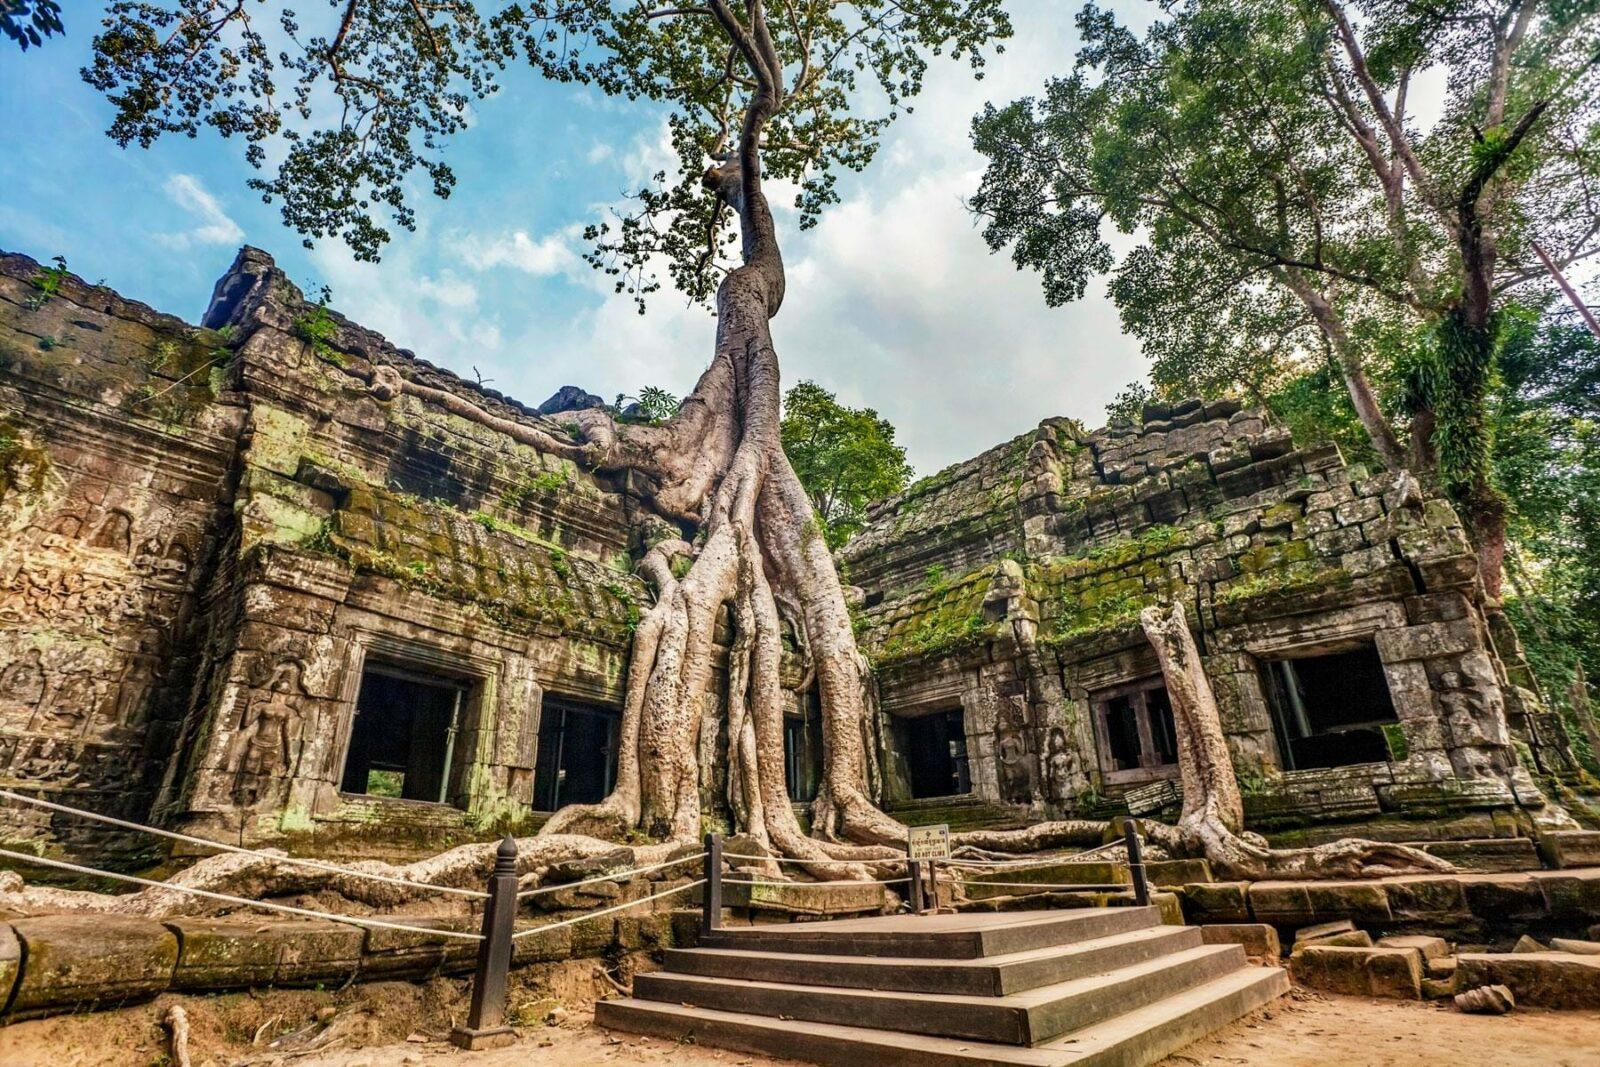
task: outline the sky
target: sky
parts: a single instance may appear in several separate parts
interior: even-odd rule
[[[359,264],[337,240],[309,249],[245,183],[253,174],[238,145],[207,134],[121,150],[105,134],[112,108],[80,79],[101,5],[68,4],[68,36],[26,53],[0,50],[0,248],[41,259],[64,254],[73,273],[195,322],[241,243],[262,247],[308,294],[328,285],[335,309],[423,357],[535,405],[567,383],[610,398],[651,384],[682,396],[710,358],[714,325],[709,313],[664,289],[643,316],[581,260],[581,228],[669,160],[663,112],[577,87],[544,83],[528,72],[509,72],[499,93],[474,105],[472,126],[448,145],[458,184],[448,201],[419,194],[417,231],[396,230],[379,264]],[[777,218],[789,276],[787,296],[772,331],[786,383],[813,379],[851,405],[874,407],[894,424],[917,472],[928,474],[1029,429],[1045,416],[1068,415],[1098,427],[1106,403],[1147,366],[1099,285],[1075,305],[1046,308],[1037,276],[988,251],[963,200],[976,190],[983,164],[967,139],[970,119],[987,101],[1001,103],[1039,91],[1048,76],[1068,69],[1076,50],[1072,2],[1010,0],[1016,35],[978,81],[966,65],[936,59],[913,113],[892,126],[872,167],[840,178],[841,199],[814,229],[801,233],[787,208]],[[1142,24],[1151,5],[1122,0],[1110,5]]]

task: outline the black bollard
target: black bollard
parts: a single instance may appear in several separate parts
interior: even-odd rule
[[[705,837],[705,884],[702,888],[702,933],[714,932],[719,928],[722,908],[722,836],[717,833],[708,833]]]
[[[488,896],[485,906],[467,1025],[455,1027],[449,1038],[455,1046],[472,1051],[508,1046],[515,1041],[515,1032],[504,1023],[509,966],[512,960],[514,927],[517,908],[516,842],[508,833],[498,848],[493,872],[488,881]]]
[[[1124,838],[1136,904],[1141,907],[1150,905],[1150,896],[1140,838],[1132,820],[1128,820],[1124,827]]]

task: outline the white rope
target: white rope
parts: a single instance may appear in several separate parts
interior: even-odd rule
[[[819,882],[771,881],[728,878],[722,878],[722,884],[731,884],[761,886],[806,887],[888,885],[909,882],[910,878],[903,878],[883,880],[834,880]]]
[[[230,853],[255,856],[281,863],[309,868],[350,877],[480,899],[488,897],[485,891],[439,885],[361,871],[315,860],[278,855],[148,826],[1,789],[0,797],[43,808]]]
[[[977,886],[996,887],[1012,887],[1051,890],[1069,890],[1089,892],[1102,892],[1110,890],[1121,890],[1132,891],[1133,887],[1127,884],[1115,883],[1098,884],[1090,883],[1045,883],[962,880],[961,884],[967,887]]]
[[[118,880],[148,887],[175,891],[199,897],[306,917],[324,919],[357,926],[389,929],[475,941],[482,940],[481,934],[415,926],[372,919],[340,915],[269,902],[254,900],[168,882],[161,882],[130,875],[101,870],[60,860],[0,849],[0,856],[32,864],[42,865],[84,874]]]
[[[621,880],[633,876],[703,859],[708,855],[703,852],[697,854],[634,869],[603,874],[580,881],[543,886],[517,893],[517,899],[522,899],[546,893],[607,881]]]
[[[768,861],[798,865],[866,865],[882,863],[902,863],[906,860],[900,856],[853,859],[810,859],[787,857],[753,855],[722,852],[723,858],[757,861]]]
[[[706,879],[701,879],[656,894],[565,920],[519,931],[513,935],[514,939],[575,924],[626,909],[706,884]]]

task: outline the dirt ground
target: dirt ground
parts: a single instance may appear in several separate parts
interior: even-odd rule
[[[190,1051],[194,1067],[327,1067],[525,1067],[531,1063],[579,1067],[668,1064],[678,1067],[780,1067],[788,1062],[597,1029],[588,1010],[566,1008],[559,1002],[575,1003],[602,980],[577,964],[568,974],[516,991],[511,1001],[520,1013],[521,1036],[516,1046],[492,1052],[464,1053],[445,1042],[445,1034],[464,1008],[462,983],[441,980],[423,985],[380,983],[337,992],[290,991],[197,998],[166,997],[134,1008],[14,1024],[0,1029],[0,1063],[8,1067],[172,1067],[161,1018],[171,1004],[183,1004],[191,1025]],[[1553,1012],[1521,1009],[1506,1017],[1467,1016],[1434,1004],[1337,997],[1297,989],[1279,1002],[1168,1058],[1160,1067],[1240,1063],[1276,1067],[1506,1067],[1600,1067],[1600,1012]]]

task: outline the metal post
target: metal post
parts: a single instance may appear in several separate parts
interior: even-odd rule
[[[921,865],[919,860],[908,860],[909,890],[909,903],[913,914],[919,915],[923,913],[923,891]]]
[[[1141,907],[1150,905],[1150,897],[1140,837],[1134,824],[1131,820],[1124,825],[1124,838],[1136,904]]]
[[[474,975],[467,1025],[455,1027],[450,1036],[451,1043],[472,1051],[508,1046],[515,1041],[515,1032],[504,1023],[508,975],[513,951],[513,936],[517,905],[516,842],[508,833],[497,848],[494,870],[488,881],[488,898],[485,902],[478,957]]]
[[[708,833],[705,837],[705,882],[702,893],[702,933],[714,932],[719,928],[722,908],[722,836],[717,833]]]

